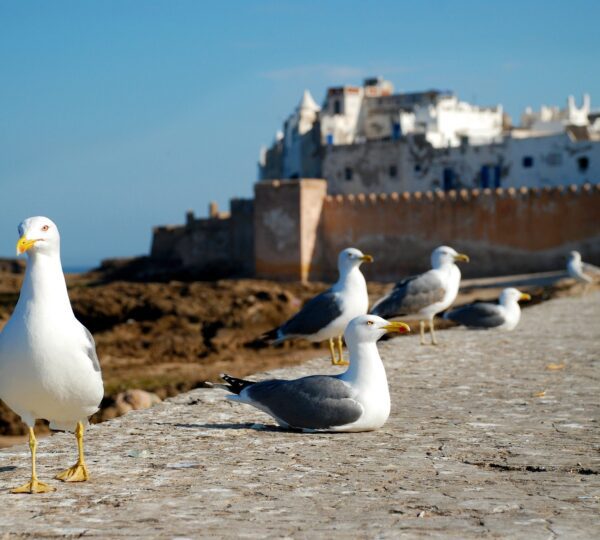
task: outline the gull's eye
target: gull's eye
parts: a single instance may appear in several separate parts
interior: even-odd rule
[[[49,230],[49,226],[47,225],[43,225],[45,226],[42,226],[41,230],[44,232],[45,232]]]
[[[348,258],[352,258],[353,254],[352,256],[352,253],[348,253]]]
[[[366,324],[370,326],[371,326],[375,323],[374,322],[369,320]]]

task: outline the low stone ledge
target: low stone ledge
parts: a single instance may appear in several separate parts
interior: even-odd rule
[[[57,493],[34,496],[13,496],[6,491],[26,479],[29,473],[28,450],[24,445],[0,451],[0,538],[41,537],[149,538],[197,537],[390,538],[404,537],[453,538],[510,537],[515,538],[591,538],[599,529],[598,421],[600,410],[597,397],[600,294],[577,298],[562,298],[526,309],[520,326],[512,333],[475,332],[455,329],[439,333],[439,347],[420,347],[416,335],[383,342],[380,348],[389,377],[393,407],[389,422],[380,431],[358,434],[300,434],[278,430],[267,416],[252,408],[227,401],[220,389],[201,389],[175,397],[148,410],[132,412],[116,420],[90,427],[87,433],[87,450],[92,479],[84,484],[62,484],[50,478],[75,460],[76,451],[73,437],[64,433],[39,442],[38,467],[40,478],[57,486]],[[288,377],[337,370],[324,359],[270,374]]]

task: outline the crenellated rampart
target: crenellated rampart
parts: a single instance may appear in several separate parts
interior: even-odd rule
[[[578,249],[586,256],[597,261],[600,257],[600,184],[546,188],[495,189],[378,194],[341,195],[327,196],[324,201],[320,225],[320,253],[311,272],[312,277],[331,278],[335,273],[335,260],[340,249],[351,244],[373,254],[378,261],[369,272],[370,278],[385,280],[422,270],[428,265],[430,251],[437,245],[448,244],[471,255],[472,263],[464,269],[466,275],[493,275],[554,269],[564,267],[564,256],[570,249]]]
[[[194,275],[242,275],[284,280],[331,280],[335,278],[337,255],[344,247],[355,246],[374,256],[376,263],[364,269],[368,278],[384,281],[428,269],[430,252],[437,246],[446,244],[471,255],[471,263],[462,267],[465,276],[484,276],[557,270],[565,267],[565,254],[576,248],[590,262],[600,263],[600,184],[542,188],[510,188],[368,194],[327,195],[327,181],[320,179],[262,181],[255,184],[255,200],[232,201],[230,217],[189,218],[185,226],[155,229],[151,260],[188,271]]]

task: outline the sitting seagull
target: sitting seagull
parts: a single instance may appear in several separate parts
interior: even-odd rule
[[[0,335],[0,398],[19,415],[29,428],[29,442],[32,466],[31,481],[21,487],[14,489],[12,493],[40,493],[54,491],[53,487],[38,480],[36,472],[36,453],[37,443],[34,432],[35,418],[50,420],[50,428],[75,432],[79,456],[77,464],[55,477],[63,481],[75,482],[87,480],[89,475],[84,459],[83,444],[84,425],[88,417],[97,411],[103,395],[103,381],[92,335],[75,317],[70,304],[60,258],[60,237],[56,225],[46,217],[31,217],[19,224],[18,255],[27,252],[29,258],[19,299],[12,315]]]
[[[342,355],[342,335],[347,325],[353,318],[367,313],[369,303],[366,282],[364,277],[359,268],[363,262],[373,262],[373,258],[354,248],[347,248],[340,252],[338,259],[338,265],[339,277],[337,282],[329,289],[308,301],[298,313],[282,325],[262,335],[261,339],[276,344],[291,338],[303,338],[313,342],[318,342],[328,339],[332,364],[337,365],[348,365]],[[334,349],[334,338],[337,338],[338,359],[336,359]]]
[[[465,326],[469,328],[480,329],[486,329],[495,328],[510,331],[516,327],[521,317],[521,310],[519,304],[519,300],[531,300],[531,295],[521,292],[515,288],[506,288],[502,292],[499,298],[499,304],[484,302],[477,302],[456,308],[444,314],[444,318]]]
[[[567,271],[570,277],[580,282],[588,284],[593,282],[595,277],[600,276],[600,268],[588,263],[582,262],[581,254],[577,251],[571,251],[568,258],[567,267]]]
[[[469,256],[457,253],[453,248],[446,246],[440,246],[431,253],[431,261],[432,269],[422,274],[406,278],[395,285],[391,292],[376,302],[370,313],[389,319],[398,316],[420,316],[420,325],[421,345],[425,344],[424,329],[424,319],[428,319],[432,345],[437,343],[434,330],[433,317],[448,308],[454,301],[458,292],[461,277],[461,273],[455,263],[457,261],[469,262]]]
[[[343,373],[335,376],[321,375],[308,376],[293,380],[274,379],[258,382],[239,379],[223,374],[222,378],[229,384],[222,386],[234,394],[227,398],[251,405],[272,416],[281,427],[295,429],[357,432],[377,429],[385,423],[390,413],[390,398],[385,370],[379,355],[376,343],[385,333],[392,331],[406,333],[411,329],[403,322],[389,322],[374,315],[362,315],[353,319],[347,327],[344,335],[350,354],[349,368]]]

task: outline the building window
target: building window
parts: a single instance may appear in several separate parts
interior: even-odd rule
[[[533,165],[534,161],[532,156],[524,156],[522,160],[522,166],[525,168],[529,168],[533,167]]]
[[[456,188],[456,175],[453,169],[449,168],[445,168],[443,171],[443,187],[444,191],[452,190]]]
[[[336,99],[333,104],[334,112],[334,114],[341,114],[341,106],[340,101]]]
[[[578,166],[580,172],[584,172],[588,170],[589,164],[589,158],[585,156],[584,156],[577,158],[577,162]]]
[[[389,176],[393,178],[396,178],[397,176],[397,169],[396,165],[391,165],[389,168]]]
[[[345,180],[348,181],[352,180],[353,172],[351,168],[345,168]]]

